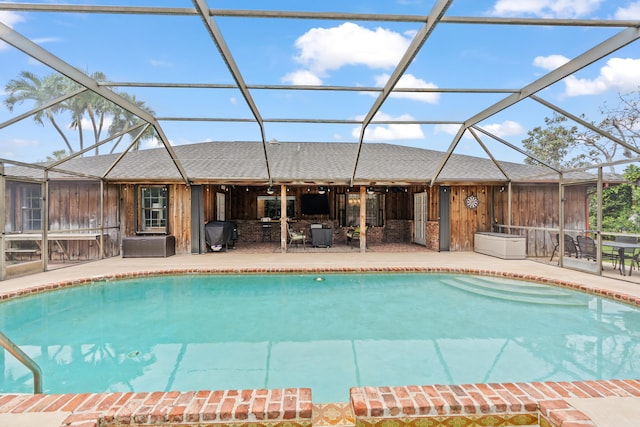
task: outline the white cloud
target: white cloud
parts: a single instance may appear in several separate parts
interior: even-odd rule
[[[615,19],[626,20],[636,20],[640,19],[640,1],[636,1],[631,3],[626,7],[620,7],[616,10],[615,15]]]
[[[17,24],[25,21],[24,17],[17,13],[9,11],[0,11],[0,22],[1,22],[11,28],[12,28]],[[9,47],[9,45],[2,41],[0,41],[0,50],[3,50]]]
[[[378,124],[370,124],[365,131],[365,140],[372,141],[414,140],[419,139],[426,139],[422,130],[419,124],[390,124],[386,125]],[[378,112],[373,120],[389,120],[408,121],[415,120],[410,114],[404,114],[397,117],[393,117],[387,114]],[[360,137],[361,127],[357,127],[352,130],[352,136],[357,139]],[[359,120],[364,119],[361,116]]]
[[[160,140],[155,137],[151,137],[153,138],[146,139],[142,141],[141,142],[141,149],[149,149],[158,148],[164,145],[160,142]]]
[[[550,71],[555,69],[567,63],[570,59],[562,55],[556,55],[542,56],[538,56],[534,58],[533,65]]]
[[[364,66],[375,69],[386,69],[395,67],[410,43],[412,39],[390,30],[379,27],[373,30],[348,22],[336,27],[326,28],[313,28],[301,36],[296,40],[295,45],[300,52],[294,59],[299,63],[312,75],[319,79],[325,77],[328,71],[335,70],[348,65],[357,66]],[[290,80],[292,75],[288,75]]]
[[[519,135],[524,132],[524,127],[516,121],[506,120],[505,122],[485,125],[480,127],[494,135],[502,138],[512,136]]]
[[[286,74],[282,79],[282,83],[290,83],[294,85],[321,85],[322,83],[321,79],[315,74],[308,70],[299,70]]]
[[[173,67],[173,64],[164,60],[150,59],[149,61],[150,65],[154,67],[165,68],[169,68]]]
[[[497,0],[489,14],[500,16],[535,16],[549,18],[575,18],[587,16],[597,10],[603,0]]]
[[[455,136],[460,128],[461,125],[457,124],[437,124],[434,128],[434,134],[438,134],[442,133]],[[465,133],[466,136],[469,133]]]
[[[418,92],[414,93],[406,92],[392,92],[390,97],[395,98],[401,98],[414,100],[431,104],[438,104],[441,94],[433,92]],[[418,78],[410,74],[405,74],[400,79],[396,85],[396,88],[437,88],[437,85]],[[384,86],[387,82],[390,76],[387,74],[383,74],[375,77],[376,85],[379,86]],[[373,93],[376,97],[379,93]]]
[[[574,76],[570,76],[564,79],[565,85],[565,92],[567,96],[575,96],[599,94],[610,91],[620,91],[637,90],[640,85],[640,59],[626,58],[612,58],[607,61],[607,64],[600,69],[600,74],[595,79],[581,79]]]
[[[523,126],[517,122],[509,120],[506,120],[505,122],[485,125],[480,127],[494,135],[503,138],[522,134],[525,130]],[[442,133],[452,135],[456,135],[460,127],[458,124],[442,124],[434,126],[434,134]],[[462,138],[474,138],[469,132],[465,132]]]

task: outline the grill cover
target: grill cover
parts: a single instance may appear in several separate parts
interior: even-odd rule
[[[214,251],[219,251],[224,246],[228,247],[230,242],[234,245],[238,237],[237,232],[237,226],[234,222],[220,221],[211,221],[205,224],[205,240],[208,246]]]

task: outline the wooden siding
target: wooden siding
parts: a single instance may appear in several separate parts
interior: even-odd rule
[[[524,229],[513,228],[512,234],[520,234],[527,237],[527,256],[550,256],[556,242],[555,235],[560,224],[559,203],[559,186],[555,184],[538,184],[534,185],[512,185],[512,202],[511,225],[515,227],[542,228],[546,230]],[[588,186],[565,186],[565,201],[564,205],[565,217],[564,228],[574,237],[587,228],[587,194]],[[493,187],[495,223],[508,224],[508,190],[501,191],[502,187]]]
[[[450,251],[472,251],[474,246],[475,232],[495,230],[494,224],[507,224],[508,200],[507,187],[484,185],[451,185],[450,198],[451,213],[450,218],[451,240]],[[412,186],[405,188],[376,189],[385,193],[385,226],[390,229],[380,230],[379,240],[386,242],[399,241],[412,242],[411,223],[413,216],[413,193],[428,191],[428,220],[433,223],[438,221],[439,187]],[[258,220],[257,197],[266,194],[266,187],[203,185],[203,205],[205,222],[216,218],[216,193],[223,192],[226,198],[226,220],[238,222],[241,240],[252,241],[259,239],[258,231],[251,233],[252,224]],[[558,184],[537,184],[533,185],[512,185],[512,226],[548,228],[558,227]],[[169,185],[169,232],[176,237],[176,253],[190,253],[191,190],[183,184]],[[584,229],[586,223],[584,202],[586,193],[584,187],[567,187],[565,191],[566,203],[566,228]],[[123,234],[130,236],[136,233],[134,205],[134,195],[137,187],[133,185],[122,185],[121,195]],[[552,233],[545,230],[523,230],[522,234],[527,235],[528,256],[547,256],[553,248]],[[358,188],[332,187],[327,194],[331,213],[327,215],[297,215],[296,219],[302,224],[314,222],[325,222],[337,225],[336,196],[347,191],[358,191]],[[301,195],[309,191],[307,186],[291,186],[286,195],[296,197],[298,209]],[[465,198],[472,193],[478,197],[479,204],[476,209],[468,209],[464,203]],[[427,236],[431,242],[434,236]]]
[[[169,230],[168,234],[176,236],[176,253],[191,253],[191,194],[190,187],[182,184],[167,185],[169,201],[168,206],[169,226]],[[124,184],[121,190],[121,212],[123,236],[135,236],[138,230],[136,210],[136,193],[140,185]]]

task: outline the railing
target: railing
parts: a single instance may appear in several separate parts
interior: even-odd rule
[[[42,394],[42,373],[40,368],[34,360],[32,359],[25,353],[3,333],[0,331],[0,344],[19,361],[33,373],[34,381],[34,394]]]

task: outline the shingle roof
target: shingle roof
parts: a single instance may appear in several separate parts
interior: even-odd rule
[[[345,184],[350,182],[358,147],[358,143],[279,142],[267,144],[266,148],[273,182],[297,183],[318,182]],[[268,182],[268,174],[263,146],[261,142],[206,142],[195,144],[175,146],[174,150],[191,182]],[[381,143],[368,143],[362,145],[354,182],[403,183],[428,183],[436,173],[445,153],[432,150]],[[127,153],[119,162],[116,154],[74,158],[60,165],[59,169],[92,176],[101,176],[113,166],[106,178],[110,181],[183,181],[167,151],[163,147]],[[453,154],[448,160],[435,182],[494,182],[507,180],[498,167],[489,159]],[[513,182],[550,172],[546,167],[504,162],[499,163]],[[42,177],[42,172],[21,167],[12,167],[5,170],[8,175]],[[49,178],[60,178],[62,174],[51,172]],[[557,180],[557,176],[552,174],[545,179]]]

